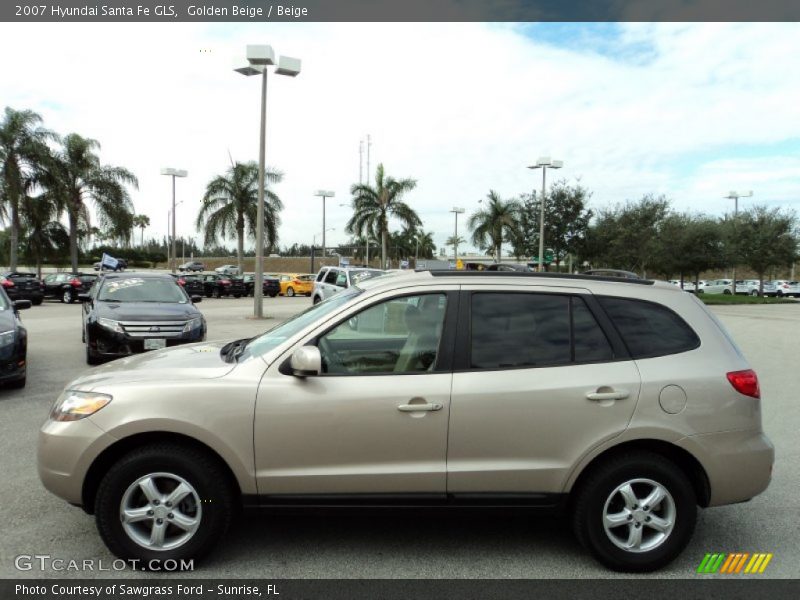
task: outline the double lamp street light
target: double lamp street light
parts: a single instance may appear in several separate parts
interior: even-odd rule
[[[549,157],[540,157],[535,164],[528,167],[530,169],[542,169],[542,191],[540,200],[539,237],[538,266],[538,272],[544,272],[544,219],[545,211],[544,209],[546,197],[546,172],[548,168],[555,169],[563,168],[563,161],[559,160],[554,160]]]
[[[266,136],[266,115],[268,66],[275,65],[275,53],[270,45],[247,45],[246,57],[249,64],[235,69],[235,71],[246,76],[262,75],[260,137],[258,175],[258,199],[256,233],[254,292],[254,318],[263,318],[263,281],[264,259],[264,206],[265,184]],[[301,67],[300,59],[282,56],[278,60],[275,74],[293,77],[300,73]]]

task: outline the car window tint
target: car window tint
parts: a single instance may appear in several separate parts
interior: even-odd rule
[[[336,279],[335,285],[339,287],[347,287],[347,276],[346,272],[339,272]]]
[[[471,368],[485,369],[570,364],[571,358],[569,296],[526,293],[498,293],[472,293],[471,308]]]
[[[327,272],[323,270],[321,270],[318,274],[316,280],[316,281],[320,282],[323,281],[324,277]]]
[[[365,375],[387,373],[419,373],[430,372],[435,368],[446,307],[446,296],[442,294],[426,294],[426,295],[397,298],[371,306],[340,324],[320,339],[318,345],[322,356],[323,372],[330,374]]]
[[[664,306],[652,302],[623,298],[597,296],[598,300],[615,325],[628,348],[633,358],[646,358],[684,352],[698,347],[700,343],[698,336],[676,313]]]
[[[337,279],[338,273],[337,271],[332,269],[328,273],[325,278],[325,283],[334,285],[335,284]]]
[[[574,359],[576,363],[594,362],[612,360],[614,356],[613,349],[604,332],[582,298],[572,297],[572,325],[574,349]]]

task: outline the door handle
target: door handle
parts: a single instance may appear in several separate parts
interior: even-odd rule
[[[404,404],[397,407],[399,411],[404,412],[413,412],[422,411],[427,412],[438,411],[442,409],[443,405],[439,403],[433,403],[429,404],[428,403],[424,404]]]
[[[625,399],[629,397],[629,392],[625,390],[618,390],[620,391],[596,392],[587,393],[586,398],[590,400],[597,401],[617,400],[621,400]]]

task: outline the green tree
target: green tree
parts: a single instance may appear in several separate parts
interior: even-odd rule
[[[564,181],[559,181],[552,185],[545,201],[545,246],[552,250],[557,269],[568,254],[576,254],[582,244],[594,213],[586,207],[591,194],[580,185],[571,186]],[[534,195],[528,208],[535,216],[536,228],[526,237],[535,245],[525,254],[538,257],[540,204]]]
[[[0,182],[2,205],[2,215],[10,221],[9,249],[9,262],[11,271],[17,270],[19,240],[21,203],[31,188],[31,180],[42,167],[49,162],[51,153],[47,142],[58,139],[54,133],[41,127],[42,118],[36,113],[29,110],[18,111],[6,106],[3,119],[0,123]]]
[[[456,246],[463,248],[466,243],[466,239],[459,235],[458,237],[454,236],[450,236],[445,240],[445,246],[450,246],[454,247],[454,256],[456,251]]]
[[[437,249],[434,241],[432,232],[426,232],[420,229],[415,232],[415,256],[425,259],[433,259]]]
[[[50,194],[54,194],[65,207],[68,219],[70,250],[70,260],[73,271],[78,271],[78,251],[79,231],[90,231],[89,209],[93,207],[100,226],[112,237],[124,242],[130,239],[133,225],[133,206],[126,186],[138,187],[137,178],[126,168],[101,164],[97,152],[101,145],[95,140],[72,133],[63,138],[62,147],[54,156],[53,164],[41,181]]]
[[[579,252],[583,258],[588,259],[593,265],[639,272],[646,276],[646,271],[658,258],[658,236],[659,228],[669,212],[669,202],[663,197],[655,197],[648,195],[637,201],[630,201],[601,211],[595,223],[587,230],[584,240],[579,246]]]
[[[23,255],[33,261],[36,267],[37,276],[41,278],[41,267],[44,258],[54,259],[64,254],[68,247],[68,234],[65,228],[58,220],[61,209],[57,202],[45,195],[31,197],[27,195],[23,198],[21,216],[21,227],[23,246]]]
[[[140,229],[141,233],[140,242],[140,247],[144,247],[144,240],[143,238],[145,229],[150,226],[150,220],[149,216],[142,214],[138,214],[133,217],[133,226]]]
[[[207,185],[196,222],[196,230],[204,232],[204,243],[206,247],[216,244],[219,238],[237,238],[237,255],[239,271],[243,271],[244,242],[246,230],[253,239],[256,234],[258,203],[258,163],[251,162],[237,162],[223,175],[215,177]],[[264,237],[267,249],[275,247],[278,241],[279,214],[283,207],[281,200],[267,185],[281,182],[283,173],[267,167],[265,174],[264,205]]]
[[[488,202],[485,206],[469,217],[467,225],[472,232],[472,243],[482,249],[487,249],[495,256],[495,260],[500,261],[502,256],[502,246],[504,241],[513,240],[518,234],[518,223],[522,208],[517,200],[503,200],[493,189],[487,196]]]
[[[794,212],[784,212],[778,208],[769,209],[764,206],[755,206],[740,214],[736,227],[741,259],[759,275],[759,293],[763,295],[763,283],[766,272],[771,268],[789,266],[797,257],[798,238],[797,221]]]
[[[351,188],[352,201],[354,212],[346,226],[346,232],[359,236],[375,234],[381,237],[381,265],[385,267],[388,254],[389,218],[395,218],[408,228],[414,228],[421,225],[421,221],[415,211],[401,199],[404,195],[416,187],[416,180],[404,179],[397,180],[385,174],[383,163],[379,164],[376,170],[375,184],[354,184]]]

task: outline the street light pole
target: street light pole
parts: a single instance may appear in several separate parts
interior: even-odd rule
[[[323,220],[322,224],[323,228],[322,237],[322,257],[325,258],[326,254],[326,240],[325,236],[326,228],[326,198],[331,198],[335,197],[334,191],[318,190],[314,195],[322,198],[323,202]]]
[[[315,272],[314,251],[315,251],[316,239],[317,234],[312,235],[311,258],[311,273]],[[321,235],[324,239],[326,231],[334,231],[336,228],[330,228],[323,231]]]
[[[734,237],[736,237],[736,226],[738,219],[738,204],[739,198],[753,197],[753,191],[751,190],[745,193],[741,193],[736,191],[730,191],[728,195],[725,198],[734,200],[735,205],[734,220]],[[736,262],[738,259],[738,253],[734,252],[733,260],[731,292],[734,297],[736,294]],[[737,244],[738,240],[736,240]]]
[[[171,228],[172,234],[171,255],[170,264],[172,273],[176,273],[176,217],[175,213],[176,203],[176,177],[186,177],[189,173],[185,170],[170,168],[161,168],[161,175],[172,176],[172,205]]]
[[[268,66],[275,64],[275,53],[270,45],[248,45],[246,55],[249,64],[234,70],[246,76],[262,75],[260,129],[258,188],[255,260],[254,289],[254,318],[263,318],[263,281],[264,259],[264,206],[265,184],[266,136],[267,102],[267,82]],[[301,62],[299,59],[282,56],[278,60],[276,74],[285,75],[294,77],[300,73]]]
[[[546,172],[548,167],[552,169],[558,169],[563,167],[563,161],[559,160],[553,160],[549,157],[540,157],[535,164],[528,167],[530,169],[542,168],[542,193],[540,201],[539,236],[538,267],[539,272],[544,272],[544,217],[545,213],[544,209],[546,196]]]
[[[458,207],[453,207],[450,212],[454,213],[455,220],[454,237],[453,241],[454,243],[454,268],[458,269],[457,268],[458,260],[458,229],[457,225],[458,219],[458,215],[465,213],[465,209]]]

